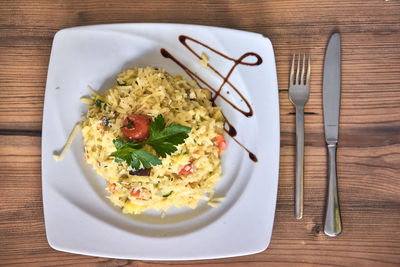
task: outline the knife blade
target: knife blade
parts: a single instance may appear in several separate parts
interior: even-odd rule
[[[326,53],[325,58],[324,64],[323,87],[323,106],[324,118],[325,136],[327,144],[333,143],[337,143],[338,139],[339,117],[340,101],[341,79],[341,64],[340,59],[341,55],[340,46],[340,33],[336,33],[331,36]]]
[[[326,212],[324,232],[329,236],[337,236],[342,232],[342,228],[338,196],[337,187],[336,160],[336,152],[338,140],[339,120],[340,101],[341,89],[341,38],[339,33],[333,33],[329,41],[325,56],[324,64],[323,83],[323,102],[324,124],[326,142],[328,146],[329,178],[328,198]]]

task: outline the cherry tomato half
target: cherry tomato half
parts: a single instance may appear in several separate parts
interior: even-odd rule
[[[108,182],[108,186],[111,193],[114,193],[116,189],[116,185],[113,183]]]
[[[194,164],[191,163],[187,164],[184,166],[183,167],[178,174],[181,175],[186,175],[190,174],[194,172],[193,169],[193,165]]]
[[[138,199],[141,198],[141,190],[139,189],[135,189],[135,188],[130,192],[130,196]]]
[[[150,135],[150,132],[149,127],[151,123],[151,119],[149,116],[141,114],[133,114],[124,119],[122,131],[127,138],[131,140],[138,141],[138,142],[146,140]]]
[[[227,149],[227,144],[225,139],[222,135],[218,135],[216,136],[216,140],[219,150],[220,150],[220,154]]]

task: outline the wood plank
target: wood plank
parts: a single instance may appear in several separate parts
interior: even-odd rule
[[[305,217],[300,224],[293,217],[294,160],[295,152],[293,146],[283,146],[281,152],[281,161],[280,182],[274,231],[270,248],[263,253],[231,260],[217,260],[211,262],[218,263],[242,262],[250,261],[258,264],[269,262],[304,263],[345,265],[349,263],[367,264],[382,263],[394,263],[399,261],[400,239],[392,234],[399,231],[400,209],[399,200],[400,182],[397,178],[399,170],[398,162],[400,144],[360,149],[356,151],[352,148],[340,148],[338,155],[338,170],[341,205],[345,232],[338,238],[333,240],[322,233],[323,226],[326,183],[326,155],[325,148],[320,146],[306,146]],[[40,137],[10,136],[1,136],[0,141],[0,185],[2,192],[0,196],[0,243],[6,253],[0,253],[0,259],[4,264],[14,263],[23,264],[44,263],[54,264],[62,259],[65,264],[113,262],[110,260],[80,256],[54,251],[47,244],[44,231],[40,171]]]
[[[397,8],[391,8],[392,3],[370,4],[345,1],[339,4],[343,8],[339,14],[336,5],[332,6],[330,2],[323,1],[325,9],[322,15],[315,16],[317,7],[309,3],[295,3],[298,10],[289,16],[277,16],[279,12],[292,5],[273,1],[257,3],[262,6],[233,4],[231,16],[218,18],[213,25],[232,27],[259,32],[271,38],[276,50],[280,90],[286,90],[290,59],[293,52],[305,49],[312,53],[313,62],[310,102],[306,107],[306,112],[315,112],[321,109],[321,89],[323,53],[333,24],[342,32],[343,46],[343,76],[342,117],[351,117],[350,123],[367,121],[371,123],[396,120],[395,116],[400,108],[398,84],[400,75],[400,61],[398,56],[400,49],[400,21]],[[26,15],[7,1],[3,5],[11,5],[0,10],[0,16],[7,16],[9,9],[14,10],[15,16],[10,16],[7,22],[0,25],[2,36],[0,43],[0,61],[4,62],[0,67],[0,130],[12,127],[16,129],[40,131],[41,127],[43,99],[51,41],[57,29],[78,25],[90,24],[108,22],[123,22],[129,18],[111,11],[117,6],[121,8],[127,4],[115,3],[108,5],[99,5],[95,0],[83,5],[79,3],[64,5],[47,5],[48,1],[27,2],[23,9],[34,10]],[[148,12],[139,13],[141,9],[150,10],[160,3],[146,1],[139,10],[134,10],[134,21],[145,21]],[[249,12],[240,18],[241,27],[237,27],[233,20],[230,25],[229,17],[236,17],[239,12]],[[267,20],[256,19],[259,23],[255,26],[251,15],[261,10],[260,16],[266,16]],[[68,10],[71,17],[69,24],[55,19],[57,17],[64,17]],[[189,7],[184,4],[174,11],[196,10],[196,6]],[[311,26],[303,33],[298,31],[298,21],[302,22],[303,27]],[[397,111],[387,115],[385,106],[394,107]],[[46,13],[55,15],[50,20],[39,17]],[[348,16],[357,8],[359,16]],[[22,17],[30,22],[22,25],[19,21]],[[214,10],[224,10],[224,6],[217,5]],[[281,104],[283,109],[291,103],[286,101]],[[373,112],[381,116],[362,116]],[[360,110],[353,110],[355,106],[362,110],[363,114],[359,114]],[[80,11],[71,11],[71,7],[76,7]],[[53,21],[53,29],[47,25]],[[184,17],[192,12],[184,12]],[[354,97],[359,100],[354,104]],[[168,9],[172,6],[164,5]],[[153,21],[160,21],[158,17]],[[149,16],[157,16],[157,13]]]

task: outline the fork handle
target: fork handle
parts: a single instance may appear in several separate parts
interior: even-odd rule
[[[304,182],[304,106],[296,106],[296,181],[295,204],[295,216],[297,220],[301,220],[303,216]]]
[[[340,215],[339,203],[337,185],[336,157],[336,153],[337,145],[335,144],[328,144],[329,166],[329,179],[328,194],[328,198],[326,210],[325,224],[324,229],[325,234],[332,237],[337,236],[342,232],[341,216]]]

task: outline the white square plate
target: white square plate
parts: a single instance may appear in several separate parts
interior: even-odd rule
[[[48,242],[55,249],[67,252],[114,258],[151,260],[180,260],[203,259],[237,256],[260,252],[267,248],[272,234],[278,182],[280,140],[278,88],[273,48],[269,39],[259,34],[229,29],[202,26],[170,24],[113,24],[71,28],[59,31],[54,38],[47,79],[43,117],[42,146],[42,182],[45,223]],[[124,215],[106,199],[105,181],[85,162],[81,134],[77,136],[63,161],[56,163],[51,155],[63,147],[71,131],[86,110],[86,105],[80,102],[80,97],[90,95],[87,85],[101,92],[113,85],[116,76],[121,70],[135,66],[152,66],[166,69],[171,74],[179,73],[188,76],[177,64],[161,55],[160,49],[164,48],[217,89],[224,81],[208,68],[201,67],[197,58],[178,41],[180,35],[190,36],[233,58],[238,58],[247,52],[255,52],[264,60],[260,66],[239,65],[228,80],[236,86],[249,101],[255,114],[248,118],[236,111],[224,101],[219,101],[225,115],[238,130],[236,138],[258,157],[258,163],[251,161],[248,153],[228,136],[228,149],[222,156],[223,177],[216,187],[216,197],[226,197],[218,207],[212,208],[204,201],[194,210],[187,208],[167,210],[167,217],[162,219],[159,212],[148,212],[135,216]],[[194,50],[200,54],[204,52],[209,56],[211,65],[225,76],[234,64],[203,47],[190,43]],[[243,104],[229,86],[225,85],[222,92],[231,91],[227,97],[239,106]]]

